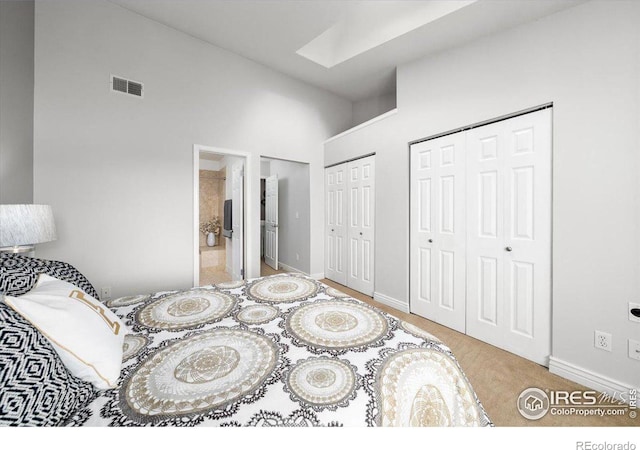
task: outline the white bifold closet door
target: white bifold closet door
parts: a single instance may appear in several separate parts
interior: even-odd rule
[[[411,311],[461,332],[465,332],[465,226],[464,209],[465,185],[464,133],[459,133],[411,145],[412,178],[411,183],[411,264],[410,268],[411,290]]]
[[[326,169],[327,216],[326,229],[326,277],[372,297],[374,289],[374,229],[375,207],[375,156],[370,156]]]
[[[346,204],[345,199],[347,195],[346,189],[346,164],[338,165],[326,169],[325,173],[326,195],[326,213],[325,240],[326,244],[325,261],[325,276],[330,279],[346,286],[347,281],[346,262],[346,245],[347,237],[346,214]]]
[[[551,152],[552,145],[551,122],[551,109],[545,109],[467,131],[467,334],[543,365],[547,365],[550,353],[551,325]]]
[[[545,109],[442,137],[411,145],[411,197],[410,308],[412,312],[544,365],[549,364],[551,328],[551,109]]]

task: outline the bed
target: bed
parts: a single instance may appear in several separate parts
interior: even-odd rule
[[[115,387],[101,390],[67,372],[43,337],[12,309],[0,303],[0,366],[5,374],[0,385],[0,425],[135,426],[488,426],[491,422],[449,347],[427,332],[311,278],[296,274],[283,274],[237,282],[231,282],[179,291],[168,291],[113,299],[103,303],[126,324],[121,371]],[[0,292],[16,297],[29,291],[42,272],[71,283],[88,295],[98,298],[94,288],[82,274],[69,264],[11,255],[1,255]],[[33,371],[34,363],[23,360],[46,354]]]

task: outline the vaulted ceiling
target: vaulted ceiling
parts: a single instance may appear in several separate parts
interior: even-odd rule
[[[308,83],[335,93],[352,101],[358,101],[395,91],[395,69],[399,65],[421,57],[443,51],[481,37],[528,22],[576,5],[581,0],[513,0],[441,1],[370,0],[364,1],[320,0],[109,0],[129,10],[222,48],[226,49]]]

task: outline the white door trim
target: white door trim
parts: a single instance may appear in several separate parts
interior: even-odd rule
[[[245,278],[259,277],[260,241],[260,231],[251,220],[246,220],[249,212],[259,207],[254,198],[253,202],[249,193],[253,192],[254,186],[253,176],[255,164],[253,160],[255,156],[248,152],[197,144],[193,144],[193,203],[192,207],[193,267],[193,286],[197,287],[199,283],[199,271],[200,267],[199,248],[199,185],[200,153],[212,153],[240,157],[244,158],[245,168],[245,187],[244,192],[245,216],[244,225],[245,235],[244,258]],[[255,260],[257,264],[247,264]],[[254,236],[257,232],[257,242]],[[258,191],[259,189],[259,176],[258,179]],[[258,273],[254,272],[257,267]]]

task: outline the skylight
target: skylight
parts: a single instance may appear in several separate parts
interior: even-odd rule
[[[351,2],[338,22],[297,51],[298,54],[325,67],[330,68],[436,20],[474,3],[477,0],[465,1],[384,1],[359,1]]]

